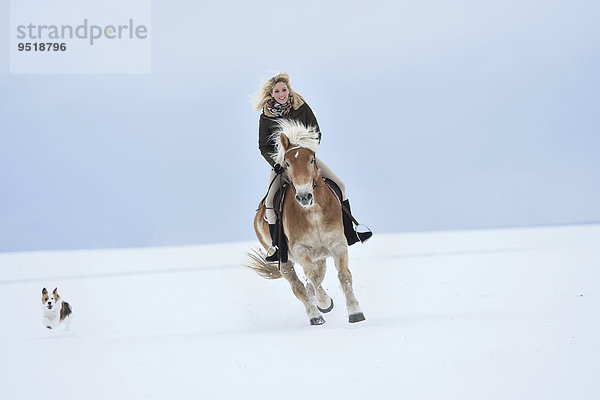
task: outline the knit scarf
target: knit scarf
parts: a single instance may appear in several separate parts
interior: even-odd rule
[[[269,99],[266,103],[266,107],[269,112],[275,117],[279,118],[280,117],[289,117],[292,110],[293,98],[292,94],[290,92],[287,102],[283,104],[278,103],[274,98]]]

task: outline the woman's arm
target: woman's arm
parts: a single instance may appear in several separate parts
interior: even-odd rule
[[[259,134],[258,145],[260,151],[262,155],[269,164],[273,167],[275,163],[271,157],[271,155],[275,150],[273,145],[270,140],[271,132],[268,125],[269,125],[262,114],[259,119]]]
[[[307,125],[312,126],[313,126],[317,129],[319,136],[319,144],[321,141],[321,131],[318,124],[317,120],[312,110],[308,105],[309,104],[305,103],[307,109],[306,113]]]

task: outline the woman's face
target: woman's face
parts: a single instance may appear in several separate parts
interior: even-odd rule
[[[283,82],[280,82],[276,83],[272,90],[271,95],[277,102],[281,104],[285,104],[287,102],[289,95],[289,91],[287,85]]]

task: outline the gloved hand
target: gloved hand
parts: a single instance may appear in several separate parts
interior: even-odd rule
[[[277,164],[279,163],[275,164],[273,168],[277,175],[278,174],[282,174],[284,172],[284,168],[279,164]]]

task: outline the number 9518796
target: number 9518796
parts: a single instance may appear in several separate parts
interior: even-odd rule
[[[18,51],[66,51],[66,43],[39,43],[36,42],[32,43],[18,43]]]

